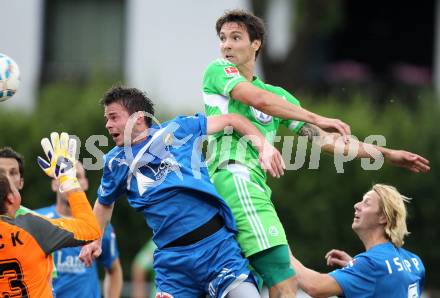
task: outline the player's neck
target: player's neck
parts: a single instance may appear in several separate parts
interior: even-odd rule
[[[360,238],[364,245],[366,251],[370,249],[370,248],[379,244],[385,243],[389,241],[388,240],[385,236],[383,231],[368,231],[364,233],[358,233],[359,238]]]
[[[238,67],[239,70],[241,75],[247,79],[247,81],[252,82],[253,80],[255,65],[255,61],[252,61],[252,60],[248,62],[239,66]]]

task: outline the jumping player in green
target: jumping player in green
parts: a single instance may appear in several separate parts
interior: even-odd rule
[[[254,74],[256,58],[264,41],[265,28],[262,20],[250,13],[238,9],[228,12],[217,20],[216,29],[219,38],[222,58],[212,62],[205,71],[203,81],[203,96],[207,116],[235,113],[245,116],[272,142],[280,125],[285,125],[294,133],[307,137],[309,141],[317,142],[325,152],[333,153],[338,151],[348,154],[351,145],[357,147],[356,156],[376,159],[382,156],[392,164],[406,168],[414,172],[424,172],[429,170],[429,162],[422,157],[409,152],[388,149],[359,142],[355,139],[343,142],[338,142],[339,137],[351,134],[349,126],[339,120],[322,117],[301,108],[298,100],[284,89],[264,83]],[[259,154],[249,143],[240,141],[240,136],[234,133],[221,132],[209,137],[208,164],[211,177],[218,191],[231,208],[237,223],[238,231],[237,239],[244,254],[269,288],[270,297],[295,297],[297,286],[295,274],[290,261],[288,244],[284,230],[271,201],[271,191],[266,182],[266,173],[257,163]]]

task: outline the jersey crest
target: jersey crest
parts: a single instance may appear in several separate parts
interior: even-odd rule
[[[262,112],[253,107],[250,107],[250,108],[255,119],[259,122],[263,124],[268,124],[272,121],[273,117]]]

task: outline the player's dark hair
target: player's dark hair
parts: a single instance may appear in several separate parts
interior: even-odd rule
[[[10,184],[5,172],[2,170],[0,170],[0,214],[2,214],[2,215],[7,213],[7,209],[5,205],[5,201],[8,194],[12,192]]]
[[[152,116],[154,116],[154,104],[148,97],[145,93],[136,88],[131,88],[120,86],[115,86],[108,90],[100,101],[100,105],[107,106],[115,102],[120,104],[127,109],[128,113],[131,115],[136,112],[142,111],[147,113]],[[144,119],[149,128],[151,126],[152,118],[145,115]]]
[[[24,157],[20,154],[14,150],[10,147],[2,147],[4,148],[0,148],[0,158],[12,158],[16,160],[18,164],[19,168],[20,178],[23,178],[24,176]]]
[[[264,21],[260,18],[251,13],[244,10],[235,9],[226,11],[224,15],[219,18],[216,23],[216,32],[219,37],[222,26],[226,23],[236,23],[245,27],[248,33],[250,41],[258,40],[261,41],[261,46],[256,52],[256,57],[257,57],[262,47],[264,42],[265,32],[265,28]]]

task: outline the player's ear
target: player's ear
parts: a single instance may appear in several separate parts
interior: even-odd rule
[[[10,192],[6,195],[5,200],[7,204],[12,204],[14,199],[14,196],[12,192]]]
[[[384,213],[381,213],[380,217],[379,215],[379,223],[382,224],[386,225],[387,223],[387,219]]]
[[[136,120],[136,124],[140,124],[145,123],[144,117],[145,117],[144,113],[140,111],[138,113],[137,111]]]
[[[22,178],[20,178],[19,187],[18,185],[18,190],[22,191],[21,190],[23,189],[24,185],[24,179]]]
[[[256,40],[252,41],[251,46],[254,50],[254,51],[258,51],[260,49],[261,45],[261,40],[255,39]]]

